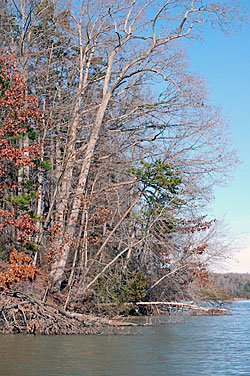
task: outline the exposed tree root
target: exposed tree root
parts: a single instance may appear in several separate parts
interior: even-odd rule
[[[43,303],[23,293],[17,292],[8,293],[4,304],[0,306],[0,333],[18,333],[41,334],[87,334],[95,332],[94,328],[87,326],[84,322],[79,320],[76,318],[69,318],[66,313],[59,309]],[[12,304],[6,304],[8,300]]]

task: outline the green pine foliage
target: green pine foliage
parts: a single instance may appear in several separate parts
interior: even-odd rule
[[[140,162],[140,167],[134,167],[129,169],[128,172],[134,176],[136,176],[140,185],[139,189],[143,192],[144,204],[142,207],[140,214],[142,222],[146,224],[151,217],[164,211],[165,221],[165,229],[167,233],[174,232],[176,228],[176,223],[178,220],[174,217],[173,212],[175,210],[186,204],[185,200],[179,197],[180,195],[180,187],[182,183],[182,178],[170,165],[165,163],[159,159],[151,163],[143,161]],[[138,217],[137,220],[141,220]]]
[[[22,195],[12,196],[11,202],[12,200],[12,203],[24,210],[28,210],[30,208],[30,204],[32,199],[37,197],[37,195],[35,191],[30,191],[32,192],[21,194]]]
[[[170,200],[172,205],[178,206],[185,203],[183,200],[177,197],[179,190],[180,186],[182,183],[182,179],[170,166],[159,159],[155,160],[157,161],[151,163],[143,161],[141,161],[141,167],[134,167],[129,169],[128,172],[133,175],[136,176],[141,185],[144,192],[144,196],[149,206],[153,207],[153,209],[158,206],[162,206],[166,205]]]
[[[28,250],[34,252],[38,251],[39,247],[40,246],[36,244],[31,242],[27,242],[22,245]]]

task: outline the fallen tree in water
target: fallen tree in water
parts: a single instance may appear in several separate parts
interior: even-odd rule
[[[185,309],[197,311],[202,312],[209,315],[229,315],[233,314],[229,312],[227,308],[209,307],[205,307],[192,304],[188,303],[176,302],[137,302],[136,305],[141,306],[158,306],[175,307],[181,309]]]

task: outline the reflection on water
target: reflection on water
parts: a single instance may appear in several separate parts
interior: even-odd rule
[[[36,336],[14,335],[0,336],[1,341],[0,350],[0,376],[62,376],[67,375],[72,376],[85,375],[90,376],[105,375],[126,376],[149,376],[168,375],[173,376],[226,375],[250,375],[250,302],[236,302],[235,311],[241,315],[225,316],[215,316],[187,317],[176,323],[151,327],[144,327],[128,336],[113,335],[105,336]]]

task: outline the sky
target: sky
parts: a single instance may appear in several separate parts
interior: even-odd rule
[[[231,229],[232,237],[237,235],[239,251],[222,271],[242,272],[246,272],[250,273],[250,21],[249,21],[242,26],[241,31],[235,33],[229,37],[225,36],[218,30],[206,29],[203,42],[197,41],[193,42],[188,52],[191,69],[204,78],[210,91],[210,97],[211,101],[214,105],[222,107],[223,111],[227,117],[229,123],[233,148],[237,150],[241,163],[236,170],[231,181],[229,181],[226,187],[218,187],[214,188],[214,201],[210,205],[212,217],[221,218],[228,224]],[[240,0],[245,7],[249,2],[248,16],[250,20],[250,6],[249,0]]]

